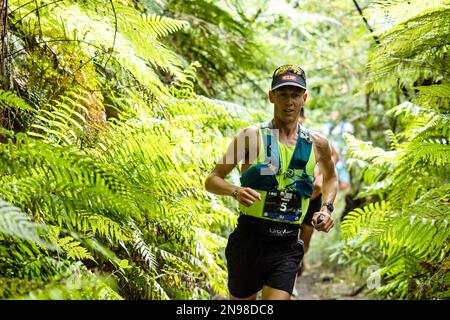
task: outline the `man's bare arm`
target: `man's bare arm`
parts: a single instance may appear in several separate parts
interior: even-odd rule
[[[232,196],[235,191],[237,191],[237,200],[244,205],[248,206],[252,205],[254,201],[261,198],[259,193],[250,188],[241,188],[227,182],[224,178],[243,160],[248,160],[250,151],[253,148],[257,149],[255,143],[257,143],[257,128],[250,127],[241,131],[233,140],[230,144],[225,154],[205,181],[205,187],[207,191],[219,195]],[[249,143],[245,143],[246,137],[248,137]]]
[[[334,163],[335,164],[337,163],[339,159],[339,155],[336,150],[333,146],[334,145],[329,144],[329,145],[331,149],[331,156],[332,160]]]
[[[315,168],[314,173],[315,178],[314,181],[314,190],[311,199],[315,199],[318,195],[322,193],[322,183],[323,177],[321,172],[319,168]],[[331,157],[334,164],[336,164],[339,159],[339,155],[333,146],[330,143],[331,151]]]
[[[317,162],[319,163],[319,170],[323,177],[322,184],[322,203],[331,202],[333,204],[336,196],[338,183],[334,163],[332,157],[332,148],[324,135],[320,133],[315,132],[312,133],[316,155]],[[320,212],[314,214],[313,219],[313,224],[317,230],[328,232],[333,227],[334,223],[329,214],[323,206]],[[323,222],[317,225],[317,218],[322,215]]]
[[[322,195],[323,203],[329,202],[334,203],[335,198],[336,198],[338,182],[337,177],[335,171],[335,165],[331,157],[331,152],[327,153],[324,149],[323,157],[320,158],[319,164],[319,168],[321,172],[323,177],[322,184]]]

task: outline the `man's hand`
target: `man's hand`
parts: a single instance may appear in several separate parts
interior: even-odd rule
[[[257,200],[261,200],[261,196],[258,192],[251,188],[246,187],[244,188],[239,188],[237,191],[236,197],[237,201],[247,207],[250,207]]]
[[[324,207],[322,207],[320,212],[315,212],[312,219],[312,223],[315,229],[319,231],[322,231],[328,233],[334,226],[334,221],[331,216],[327,209]],[[319,224],[318,222],[318,218],[320,222]]]

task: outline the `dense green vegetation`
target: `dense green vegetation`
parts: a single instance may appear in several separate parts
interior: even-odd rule
[[[450,226],[450,167],[449,124],[450,99],[449,62],[450,4],[446,1],[357,1],[363,13],[358,12],[353,1],[271,1],[209,0],[167,1],[134,0],[52,1],[1,0],[7,7],[7,24],[1,22],[0,157],[0,299],[210,299],[226,297],[226,266],[222,249],[236,218],[234,202],[206,192],[202,183],[234,133],[245,125],[266,120],[272,113],[266,96],[273,68],[290,61],[306,68],[310,96],[306,106],[307,126],[323,125],[330,111],[337,110],[355,126],[355,134],[345,136],[348,148],[347,161],[352,171],[352,196],[363,199],[365,205],[346,214],[332,257],[334,263],[351,266],[361,275],[380,278],[380,284],[370,289],[375,297],[395,299],[427,299],[450,298]]]

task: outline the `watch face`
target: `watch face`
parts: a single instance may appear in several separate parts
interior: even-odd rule
[[[325,202],[327,203],[323,204],[323,207],[326,207],[330,213],[332,213],[334,209],[333,204],[329,202]]]
[[[326,203],[327,209],[331,212],[333,212],[334,208],[332,203]]]

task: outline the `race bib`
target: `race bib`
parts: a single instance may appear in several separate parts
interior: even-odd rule
[[[263,216],[268,218],[273,219],[285,221],[298,221],[302,215],[301,202],[301,198],[297,197],[294,193],[290,192],[282,191],[274,191],[272,192],[267,192],[263,212]]]

